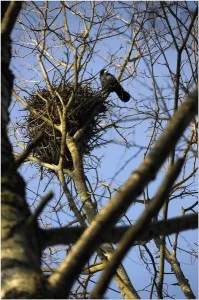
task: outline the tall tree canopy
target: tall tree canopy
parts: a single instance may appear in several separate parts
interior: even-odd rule
[[[27,298],[53,299],[60,298],[103,298],[105,293],[107,298],[137,299],[142,298],[196,298],[197,248],[196,232],[190,229],[197,229],[197,126],[197,39],[198,29],[197,2],[152,2],[38,1],[33,2],[3,1],[2,7],[2,298],[20,299]],[[103,68],[109,70],[131,97],[127,103],[121,102],[112,90],[101,87],[100,72]]]

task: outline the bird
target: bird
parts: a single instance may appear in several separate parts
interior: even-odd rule
[[[113,74],[108,73],[106,69],[102,69],[100,72],[100,79],[102,86],[102,88],[108,91],[109,93],[114,92],[115,92],[122,102],[128,102],[130,99],[130,94],[123,89],[123,88],[117,80]]]

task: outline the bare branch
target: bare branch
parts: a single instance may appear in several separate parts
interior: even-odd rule
[[[197,90],[195,90],[186,100],[178,110],[171,121],[166,127],[164,132],[155,145],[145,160],[140,166],[137,171],[134,172],[126,183],[110,202],[98,215],[95,220],[85,232],[77,243],[75,247],[62,264],[58,267],[56,272],[50,276],[49,281],[51,288],[61,294],[63,292],[69,291],[77,275],[81,270],[87,260],[97,246],[101,241],[99,237],[103,234],[107,227],[113,226],[122,213],[124,212],[136,197],[141,193],[144,186],[155,177],[156,173],[172,150],[181,135],[189,123],[197,112]]]
[[[22,154],[15,159],[15,167],[16,169],[19,168],[22,163],[26,160],[33,149],[38,145],[42,138],[43,134],[43,132],[40,132],[36,138],[29,144]]]
[[[121,240],[119,245],[116,249],[111,259],[104,272],[101,276],[98,283],[94,289],[92,293],[93,298],[97,299],[102,298],[105,291],[106,287],[109,283],[114,273],[117,266],[122,260],[128,251],[132,244],[136,241],[138,236],[142,234],[145,230],[149,223],[155,215],[157,215],[159,211],[168,197],[172,187],[174,183],[181,171],[185,159],[180,159],[170,167],[162,183],[160,188],[154,198],[147,207],[138,220],[134,226],[128,230]]]
[[[144,232],[140,234],[137,238],[131,245],[131,247],[139,245],[143,245],[153,239],[159,236],[164,236],[169,235],[175,233],[179,233],[185,230],[195,229],[198,228],[198,218],[196,214],[190,214],[188,215],[154,222],[148,225]],[[44,249],[51,246],[62,244],[74,244],[81,236],[87,227],[70,227],[72,228],[66,227],[58,228],[41,230],[42,244],[42,248]],[[108,230],[102,237],[101,243],[118,243],[125,234],[130,228],[129,226],[122,226],[120,227],[114,227]]]

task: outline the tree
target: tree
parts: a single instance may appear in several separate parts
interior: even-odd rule
[[[197,227],[197,213],[185,214],[196,207],[195,175],[197,171],[196,163],[197,143],[195,116],[197,112],[197,90],[192,91],[197,82],[197,3],[177,2],[172,3],[158,2],[154,3],[104,2],[25,2],[17,20],[12,36],[12,68],[15,75],[13,94],[15,100],[10,110],[11,116],[9,131],[13,149],[7,137],[8,109],[13,82],[10,68],[10,35],[22,2],[4,2],[2,25],[2,63],[3,67],[2,86],[2,121],[2,260],[3,270],[2,293],[3,298],[88,298],[102,298],[113,275],[119,292],[123,298],[141,298],[144,292],[149,297],[171,297],[171,293],[164,284],[172,285],[165,277],[170,264],[173,276],[187,299],[196,297],[180,265],[177,254],[183,247],[180,231]],[[113,95],[101,89],[98,78],[102,62],[116,69],[117,78],[131,95],[131,104],[123,106],[113,101]],[[122,261],[130,248],[137,245],[140,255],[151,277],[148,288],[141,285],[143,291],[139,292]],[[106,149],[122,146],[128,153],[128,159],[117,171],[122,182],[103,180],[101,166],[103,159],[99,157]],[[180,204],[188,203],[183,210],[183,215],[172,219],[169,208],[181,200]],[[132,165],[138,157],[145,159],[126,181],[122,179],[127,168],[132,172]],[[148,133],[141,147],[140,140],[133,137],[132,130],[142,132],[143,127]],[[156,181],[156,193],[149,183],[155,179],[160,169],[161,173]],[[20,173],[28,178],[26,186],[18,171],[20,167]],[[189,249],[187,254],[196,257],[196,250]],[[51,186],[52,191],[43,196],[44,191]],[[108,48],[107,41],[113,41],[113,47]],[[119,221],[124,227],[112,227]],[[95,273],[103,271],[100,278]],[[147,87],[139,92],[143,84]],[[174,238],[170,239],[169,235],[174,233]],[[101,63],[96,68],[95,61]]]

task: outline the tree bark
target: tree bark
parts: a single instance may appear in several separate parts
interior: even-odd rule
[[[2,86],[2,94],[1,92],[2,104],[2,140],[1,148],[2,166],[2,210],[1,219],[2,247],[1,256],[2,278],[2,298],[12,299],[23,298],[47,298],[48,294],[45,284],[45,280],[40,269],[41,263],[40,259],[41,253],[40,244],[37,233],[37,224],[30,226],[27,225],[28,218],[30,217],[30,211],[25,199],[25,184],[22,178],[16,171],[14,164],[14,159],[12,153],[12,147],[7,134],[7,127],[9,120],[8,110],[11,99],[11,93],[13,85],[13,74],[9,68],[11,57],[11,45],[10,34],[15,23],[18,14],[21,8],[22,2],[2,2],[2,28],[1,32],[2,46],[1,52],[2,78],[1,82]]]

